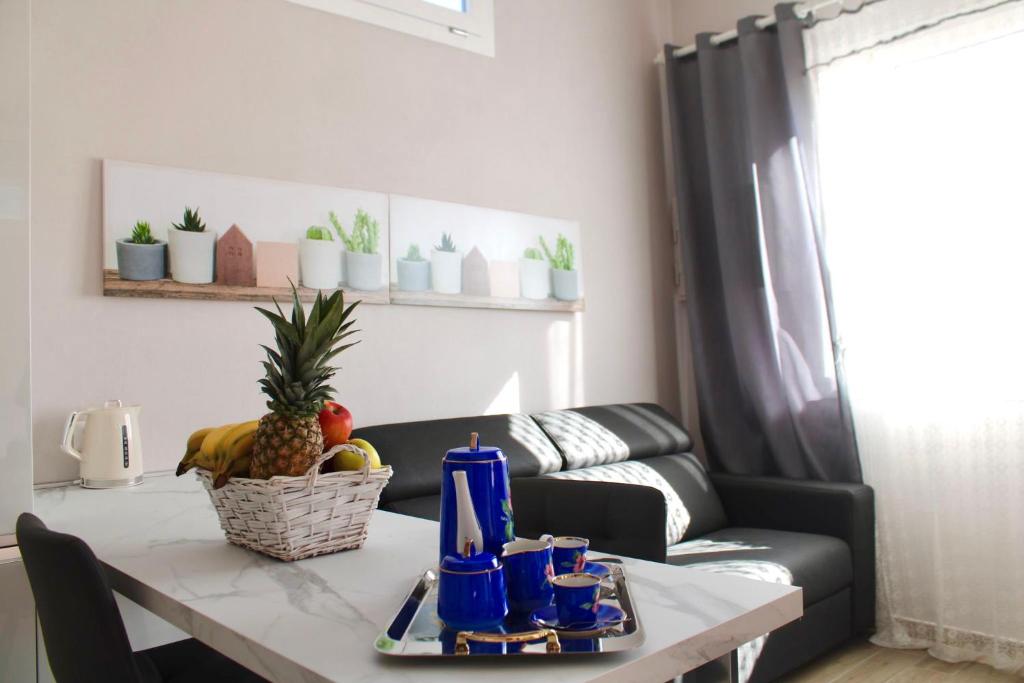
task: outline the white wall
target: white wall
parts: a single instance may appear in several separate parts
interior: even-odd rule
[[[0,288],[5,298],[5,308],[0,327],[0,546],[5,545],[14,530],[17,514],[31,509],[32,455],[31,447],[30,320],[30,292],[29,175],[30,164],[29,57],[29,0],[0,0]]]
[[[66,412],[113,398],[142,403],[148,470],[173,467],[191,428],[260,415],[258,343],[271,341],[269,326],[247,304],[103,298],[100,275],[100,161],[102,157],[400,193],[581,221],[587,272],[587,312],[577,315],[390,306],[361,309],[362,344],[343,355],[336,387],[360,424],[621,401],[654,400],[678,411],[669,223],[665,207],[656,77],[650,58],[668,37],[670,18],[666,0],[502,0],[496,4],[497,57],[492,59],[275,0],[35,0],[33,12],[33,163],[32,300],[35,479],[41,482],[72,478],[77,466],[56,448]]]

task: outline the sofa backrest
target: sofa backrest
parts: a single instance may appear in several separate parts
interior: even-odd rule
[[[659,489],[663,493],[666,503],[666,546],[701,536],[725,527],[727,520],[722,504],[702,464],[693,454],[662,455],[642,460],[620,462],[552,473],[548,477],[576,480],[620,483],[647,486]],[[613,509],[601,514],[618,514]]]
[[[692,441],[685,429],[664,409],[653,403],[635,403],[631,404],[616,404],[540,412],[532,415],[559,449],[565,461],[564,469],[569,470],[592,466],[687,452],[692,448]]]
[[[657,488],[665,495],[667,517],[666,544],[670,545],[723,528],[727,524],[724,510],[702,463],[688,451],[693,447],[690,436],[672,415],[656,404],[637,403],[608,405],[542,412],[532,415],[560,450],[565,462],[563,470],[548,476],[570,479],[626,483]]]
[[[375,447],[384,463],[393,466],[394,474],[380,496],[383,505],[393,501],[439,494],[441,487],[442,461],[448,449],[468,445],[470,432],[479,432],[481,445],[498,446],[507,457],[511,476],[516,477],[534,476],[559,470],[562,465],[562,458],[555,447],[531,418],[523,413],[398,423],[365,427],[353,431],[352,438],[364,438]]]

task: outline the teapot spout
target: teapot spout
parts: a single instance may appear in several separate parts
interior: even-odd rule
[[[483,552],[484,548],[483,533],[475,511],[465,471],[457,470],[452,472],[456,497],[457,513],[457,547],[462,555],[467,557],[474,553]],[[470,545],[475,546],[475,551],[470,551]]]

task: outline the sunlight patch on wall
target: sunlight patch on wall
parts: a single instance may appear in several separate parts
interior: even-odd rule
[[[549,401],[548,408],[560,408],[584,405],[585,397],[583,374],[583,350],[582,315],[576,312],[570,320],[560,320],[552,323],[548,330],[548,350],[547,359],[548,367]]]
[[[521,412],[520,389],[520,380],[518,371],[515,371],[508,379],[491,402],[484,411],[483,415],[491,415]]]

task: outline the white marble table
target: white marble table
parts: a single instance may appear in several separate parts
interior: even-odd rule
[[[288,564],[227,544],[206,493],[191,475],[180,478],[153,476],[134,489],[97,491],[71,487],[36,491],[35,511],[50,527],[83,537],[107,567],[115,589],[198,639],[273,681],[414,681],[424,683],[478,680],[485,676],[489,683],[557,679],[562,683],[581,681],[664,681],[691,670],[801,616],[803,602],[798,588],[624,558],[631,580],[631,589],[647,634],[644,646],[628,652],[544,659],[490,660],[434,660],[387,657],[374,652],[373,644],[419,576],[436,558],[437,524],[377,510],[373,518],[369,538],[363,548]]]

